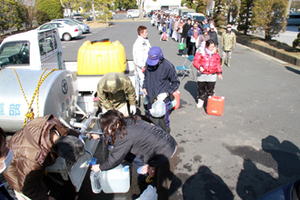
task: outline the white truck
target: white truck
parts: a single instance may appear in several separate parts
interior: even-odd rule
[[[62,55],[62,48],[57,29],[51,29],[42,31],[34,30],[14,35],[4,39],[0,46],[0,78],[2,82],[0,86],[0,126],[7,132],[15,132],[22,128],[23,124],[32,117],[44,116],[49,114],[53,114],[64,124],[68,127],[76,129],[80,132],[83,139],[86,145],[86,154],[81,157],[79,161],[73,164],[64,162],[66,161],[59,157],[54,165],[47,168],[48,172],[60,173],[66,181],[69,177],[78,193],[87,171],[88,167],[87,160],[92,157],[98,145],[99,140],[89,140],[90,133],[94,132],[102,135],[101,129],[95,125],[98,118],[96,114],[98,107],[94,105],[93,99],[97,84],[102,76],[88,76],[88,84],[85,77],[76,76],[77,66],[76,62],[67,63],[63,62]],[[128,64],[126,72],[130,77],[133,83],[137,83],[135,76],[134,68],[132,62]],[[85,120],[79,122],[78,116]],[[139,87],[137,87],[137,95]]]

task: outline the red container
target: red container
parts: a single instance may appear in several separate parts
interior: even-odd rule
[[[210,96],[212,97],[208,98],[207,103],[207,109],[206,107],[207,114],[212,115],[221,116],[223,113],[224,104],[225,98],[221,96],[220,97],[214,96]]]
[[[180,93],[177,89],[173,94],[174,97],[176,101],[176,105],[171,109],[178,109],[180,105]]]

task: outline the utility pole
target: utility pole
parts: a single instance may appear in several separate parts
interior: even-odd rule
[[[290,9],[292,2],[292,0],[288,0],[287,10],[286,14],[287,13],[288,16]]]
[[[92,1],[92,5],[93,17],[93,21],[97,20],[96,19],[95,13],[94,0]]]

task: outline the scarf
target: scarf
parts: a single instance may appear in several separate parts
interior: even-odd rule
[[[215,47],[213,51],[207,50],[209,49],[205,48],[205,52],[211,56],[215,53]]]

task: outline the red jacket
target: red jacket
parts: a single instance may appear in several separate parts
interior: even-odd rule
[[[201,65],[204,69],[205,70],[201,73],[208,74],[212,74],[217,73],[217,75],[220,75],[222,73],[221,62],[220,63],[221,59],[219,53],[215,53],[210,57],[207,53],[203,54],[197,52],[193,61],[193,65],[198,71]]]

